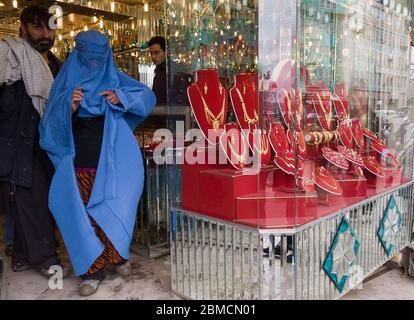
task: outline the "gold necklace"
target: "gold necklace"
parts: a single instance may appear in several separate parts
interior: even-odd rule
[[[294,170],[295,166],[292,164],[290,164],[287,162],[286,161],[283,157],[278,157],[275,159],[277,159],[283,162],[287,167],[288,168],[293,168]],[[285,158],[288,160],[293,160],[289,158],[288,158],[285,154]]]
[[[247,124],[249,125],[253,125],[257,123],[258,121],[258,115],[255,109],[254,112],[254,118],[250,118],[248,114],[244,100],[240,91],[237,87],[236,89],[236,93],[237,92],[242,104],[243,111],[244,115],[244,119]]]
[[[374,166],[377,170],[378,168],[378,163],[373,161],[374,159],[377,160],[374,158],[368,157],[364,158],[368,161],[367,162]]]
[[[296,130],[295,132],[295,136],[296,135],[295,139],[298,146],[300,152],[305,153],[306,151],[306,146],[305,144],[301,144],[299,141],[299,134]]]
[[[266,135],[266,130],[264,133],[260,135],[260,149],[259,151],[257,147],[256,148],[260,155],[264,155],[268,153],[269,149],[269,142]]]
[[[348,136],[346,132],[347,132],[346,128],[347,129],[351,130],[343,124],[341,124],[342,128],[343,128],[345,129],[341,130],[343,133],[345,138],[346,138],[348,143],[351,144],[352,142],[352,131],[350,132],[350,136]],[[343,139],[342,136],[341,134],[341,139]]]
[[[332,112],[332,108],[329,108],[329,112],[327,112],[324,106],[321,98],[319,94],[317,92],[316,96],[317,95],[320,105],[324,113],[324,117],[327,125],[327,128],[325,129],[330,130],[331,128]]]
[[[373,157],[366,157],[367,162],[371,164],[375,169],[376,173],[375,174],[379,176],[384,177],[384,171],[379,167],[379,163],[377,161],[375,162],[371,160],[377,160]]]
[[[233,136],[231,136],[230,142],[227,138],[227,144],[230,148],[231,152],[236,158],[238,161],[240,166],[242,167],[244,166],[245,158],[245,153],[246,152],[242,151],[243,146],[243,142],[241,140],[240,148],[242,152],[242,154],[238,154],[234,149],[232,145],[235,143],[235,137]],[[242,140],[242,137],[241,138]],[[231,160],[231,157],[230,158]]]
[[[332,177],[330,176],[329,176],[323,173],[324,170],[327,170],[323,167],[320,167],[318,171],[318,172],[321,177],[330,178]],[[338,186],[337,185],[333,186],[327,182],[322,179],[321,178],[320,182],[323,182],[324,185],[329,187],[333,189],[334,190],[338,190]]]
[[[280,141],[279,140],[278,135],[282,134],[278,129],[274,123],[272,127],[273,130],[271,130],[271,134],[274,136],[277,143],[282,150],[283,148],[283,147]]]
[[[206,118],[209,124],[212,125],[214,131],[216,132],[220,129],[220,125],[224,123],[225,113],[225,97],[223,97],[223,103],[222,108],[220,112],[216,117],[209,108],[206,102],[198,85],[195,85],[199,93],[202,100]]]
[[[349,119],[349,113],[346,109],[341,99],[337,94],[336,96],[339,101],[341,105],[343,110],[343,114],[347,115],[346,116],[345,119]]]

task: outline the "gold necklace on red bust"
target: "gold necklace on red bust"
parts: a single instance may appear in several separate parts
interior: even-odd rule
[[[386,177],[385,176],[385,174],[381,168],[375,157],[369,156],[363,158],[364,165],[365,169],[372,173],[373,174],[382,178]]]
[[[353,137],[356,143],[359,148],[364,148],[365,145],[364,141],[364,137],[359,119],[353,119],[351,129]]]
[[[195,86],[197,89],[202,100],[204,110],[207,122],[211,125],[212,125],[214,131],[216,132],[219,130],[220,126],[224,124],[225,116],[225,102],[226,100],[224,96],[223,98],[223,102],[222,107],[218,115],[216,116],[215,116],[206,102],[200,89],[196,83]]]
[[[245,151],[247,150],[243,150],[243,142],[240,143],[240,149],[241,153],[238,153],[233,147],[233,146],[235,143],[235,137],[231,135],[230,142],[228,138],[227,140],[227,144],[231,151],[231,154],[237,159],[239,167],[243,168],[245,163],[245,155],[246,157]],[[230,159],[233,159],[231,156]]]
[[[342,122],[339,126],[338,130],[340,135],[340,138],[344,146],[348,148],[352,148],[353,147],[352,132],[350,128],[348,127],[343,123]]]
[[[318,168],[317,168],[314,174],[314,181],[319,187],[328,192],[333,194],[340,195],[342,194],[342,190],[341,188],[336,181],[325,167],[320,167]]]
[[[325,109],[322,99],[319,94],[320,93],[316,93],[319,103],[324,114],[323,116],[325,120],[326,124],[326,128],[323,129],[330,131],[332,127],[332,109],[330,105],[329,107],[329,111]]]
[[[255,125],[258,121],[258,115],[255,109],[253,118],[250,117],[247,111],[246,105],[244,101],[244,99],[239,89],[237,88],[236,87],[236,91],[238,95],[241,102],[242,107],[244,115],[244,119],[247,124],[250,125]]]
[[[338,116],[342,122],[343,121],[349,120],[350,116],[349,115],[349,111],[345,106],[341,98],[336,94],[335,95],[335,96],[337,100],[340,104],[342,108],[343,109],[338,112],[338,109],[337,111]]]
[[[269,151],[269,141],[268,139],[266,130],[265,129],[263,133],[264,134],[260,133],[260,151],[257,147],[256,149],[259,153],[261,155],[266,155]]]
[[[274,149],[275,149],[276,153],[281,152],[282,152],[288,149],[288,144],[285,133],[280,122],[276,122],[278,123],[273,123],[269,132],[269,139],[272,144]]]

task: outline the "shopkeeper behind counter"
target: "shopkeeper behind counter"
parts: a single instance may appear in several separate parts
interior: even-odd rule
[[[156,96],[158,105],[165,105],[167,102],[167,86],[166,63],[166,41],[164,37],[159,36],[155,36],[149,41],[148,45],[150,52],[152,60],[156,66],[155,73],[152,90]]]

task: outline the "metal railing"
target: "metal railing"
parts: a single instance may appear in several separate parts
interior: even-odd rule
[[[170,238],[169,234],[170,224],[170,209],[172,205],[181,202],[181,166],[177,165],[157,165],[151,156],[144,157],[145,177],[146,181],[137,216],[136,227],[134,233],[134,241],[131,249],[144,257],[151,258],[159,257],[170,253]]]
[[[171,211],[171,244],[172,288],[173,292],[185,298],[200,299],[337,299],[359,284],[374,271],[403,249],[410,243],[413,220],[413,183],[411,182],[344,209],[336,213],[312,222],[299,228],[288,230],[261,230],[215,219],[175,208]],[[359,251],[345,287],[341,293],[323,269],[323,265],[331,247],[339,226],[344,217],[348,220],[360,243]],[[388,255],[382,246],[378,234],[378,230],[391,197],[393,197],[401,214],[401,226],[393,250]],[[280,242],[280,258],[275,257],[276,242]],[[269,243],[269,254],[263,252],[264,243]],[[293,248],[288,248],[288,238],[292,239]],[[293,253],[293,258],[288,256]]]

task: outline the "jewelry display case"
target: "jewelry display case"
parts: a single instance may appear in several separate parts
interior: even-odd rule
[[[186,298],[251,298],[265,299],[338,298],[410,243],[413,217],[412,202],[413,151],[412,126],[414,115],[409,104],[409,81],[411,14],[411,1],[393,1],[393,5],[380,1],[340,0],[285,0],[275,6],[273,1],[200,1],[167,2],[169,54],[175,68],[193,74],[193,81],[186,92],[199,131],[196,139],[183,150],[182,183],[182,203],[172,208],[171,243],[173,290]]]

